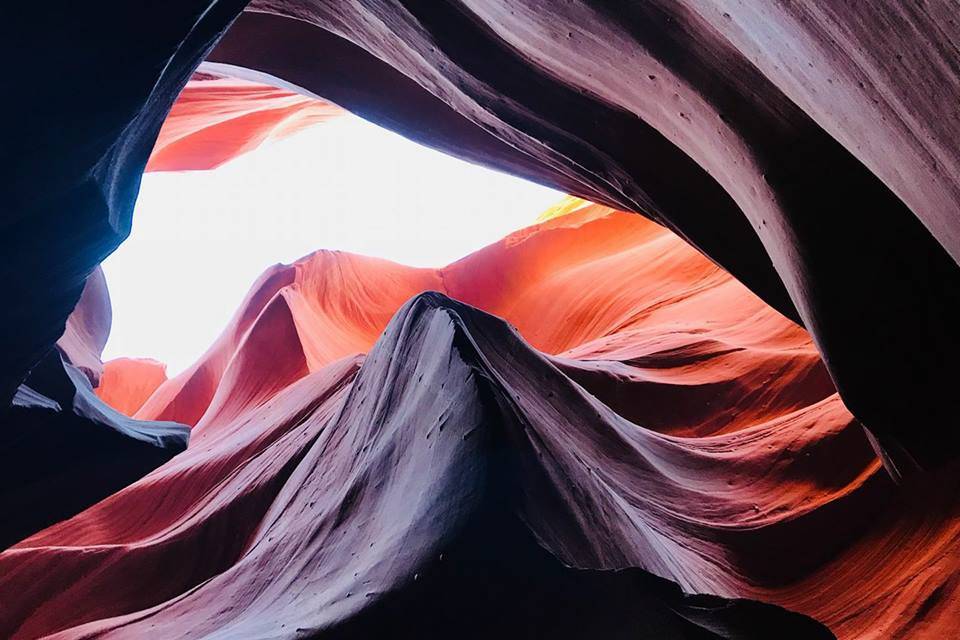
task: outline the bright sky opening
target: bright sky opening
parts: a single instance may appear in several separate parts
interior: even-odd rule
[[[533,222],[538,214],[562,197],[559,192],[441,154],[353,116],[348,115],[310,128],[286,140],[272,143],[212,171],[145,174],[129,238],[103,264],[113,304],[113,325],[103,360],[122,356],[154,358],[168,364],[168,375],[176,375],[200,356],[219,334],[258,275],[271,264],[288,263],[318,249],[333,249],[380,257],[413,266],[440,267]]]

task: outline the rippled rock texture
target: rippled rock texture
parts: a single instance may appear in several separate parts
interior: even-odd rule
[[[815,637],[829,630],[842,638],[956,637],[958,411],[960,208],[960,27],[953,2],[602,0],[186,0],[160,5],[108,0],[95,3],[25,3],[8,11],[5,175],[0,226],[0,407],[2,546],[18,543],[0,555],[0,636],[367,637],[388,628],[406,635],[652,635],[656,637]],[[600,203],[545,222],[441,270],[415,270],[354,256],[321,253],[265,273],[220,339],[192,369],[168,381],[150,364],[100,364],[108,322],[90,303],[102,298],[96,266],[127,236],[142,171],[212,167],[271,138],[337,112],[332,103],[455,156],[517,174]]]
[[[253,0],[186,0],[162,7],[110,0],[82,10],[59,2],[22,5],[11,16],[9,84],[18,88],[3,152],[7,173],[1,268],[7,308],[0,347],[0,400],[6,401],[59,335],[90,271],[126,236],[140,176],[168,109],[201,60],[248,78],[271,76],[443,150],[661,221],[730,272],[768,303],[808,328],[847,404],[873,435],[890,473],[897,477],[947,464],[960,451],[960,432],[954,426],[959,401],[950,372],[960,357],[960,343],[952,324],[960,309],[960,156],[957,152],[960,26],[953,1],[897,2],[654,0],[644,2],[507,0]]]
[[[78,515],[26,539],[0,555],[0,634],[13,637],[366,637],[389,630],[404,637],[507,637],[820,638],[950,637],[960,629],[953,593],[958,527],[955,478],[897,486],[884,471],[862,428],[844,407],[808,335],[674,235],[654,223],[597,205],[579,204],[442,269],[417,269],[351,254],[320,252],[264,272],[220,338],[192,368],[158,386],[134,417],[193,424],[189,449],[151,473]],[[103,398],[142,382],[145,368],[108,362],[99,392]]]
[[[145,171],[205,170],[214,168],[269,141],[285,138],[309,126],[324,122],[343,113],[339,107],[294,91],[208,72],[197,72],[181,92],[162,126]]]
[[[0,543],[0,550],[50,525],[71,516],[137,480],[185,449],[190,434],[188,425],[172,422],[140,421],[129,418],[122,402],[106,404],[92,387],[106,383],[113,388],[129,386],[127,374],[117,385],[110,374],[113,363],[105,370],[100,358],[111,326],[111,308],[104,275],[99,268],[88,278],[79,302],[66,324],[66,329],[56,346],[35,366],[26,380],[18,387],[10,406],[0,410]]]

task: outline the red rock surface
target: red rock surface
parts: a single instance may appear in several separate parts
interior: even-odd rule
[[[110,333],[112,317],[112,308],[104,274],[99,266],[87,279],[80,298],[74,310],[67,320],[64,333],[56,343],[66,362],[76,367],[86,375],[93,386],[97,385],[103,373],[103,366],[101,356]]]
[[[214,168],[273,139],[281,139],[312,125],[329,120],[343,113],[340,108],[327,102],[288,90],[260,83],[207,73],[197,73],[184,87],[163,124],[145,171],[205,170]]]
[[[0,636],[30,637],[60,628],[66,638],[104,633],[134,637],[408,636],[703,637],[703,625],[722,637],[812,637],[802,619],[754,603],[682,598],[646,574],[566,569],[530,539],[580,567],[640,565],[690,588],[755,597],[814,616],[843,638],[956,638],[956,540],[960,401],[953,372],[960,357],[960,167],[956,6],[953,0],[910,2],[668,0],[622,3],[596,1],[188,0],[163,4],[108,0],[94,3],[21,3],[8,14],[4,159],[4,207],[0,213],[0,413],[0,547],[112,493],[106,500],[0,554]],[[101,326],[83,321],[92,271],[129,233],[139,181],[171,106],[203,60],[313,93],[437,149],[660,221],[797,325],[786,323],[699,257],[673,262],[655,233],[637,262],[585,257],[579,242],[563,244],[577,268],[558,265],[541,233],[470,259],[504,275],[516,300],[500,295],[484,272],[417,272],[354,257],[323,255],[266,274],[222,337],[192,371],[162,385],[139,413],[175,416],[196,425],[192,448],[128,487],[185,444],[185,427],[134,423],[103,408],[89,387],[98,378]],[[273,114],[212,127],[205,113],[182,155],[212,165],[275,130]],[[376,337],[405,296],[428,286],[466,297],[518,325],[529,344],[484,313],[431,293],[402,306],[386,336]],[[824,366],[900,487],[888,480],[824,378]],[[364,298],[324,285],[344,281]],[[363,365],[347,354],[371,349]],[[216,141],[212,156],[194,141]],[[226,129],[242,136],[223,147]]]
[[[948,319],[960,315],[960,154],[953,142],[959,134],[960,69],[956,64],[960,27],[951,0],[916,3],[809,1],[649,0],[641,3],[478,0],[416,4],[388,1],[254,0],[208,58],[285,79],[448,152],[556,186],[566,192],[648,216],[673,229],[769,303],[810,330],[848,407],[874,435],[890,472],[898,477],[947,463],[960,449],[960,431],[951,427],[960,409],[949,373],[960,358],[960,343]],[[412,79],[417,89],[394,94],[395,74]],[[919,334],[939,346],[920,356],[913,337]],[[386,92],[399,98],[386,105],[378,97]],[[357,67],[364,72],[347,75],[337,70]]]
[[[77,12],[65,3],[21,3],[9,21],[7,84],[16,88],[3,147],[5,209],[0,217],[0,278],[6,285],[0,335],[0,406],[7,406],[22,382],[60,336],[91,272],[128,235],[140,179],[169,110],[201,62],[318,96],[440,150],[659,221],[696,247],[771,305],[809,330],[846,404],[871,433],[890,473],[897,478],[946,466],[960,457],[959,402],[952,374],[960,355],[953,319],[960,316],[960,120],[957,116],[960,70],[956,62],[960,28],[954,0],[907,2],[664,0],[624,3],[594,0],[460,0],[449,2],[382,0],[185,0],[167,5],[106,0]]]
[[[104,363],[102,376],[95,391],[97,396],[108,405],[127,415],[133,415],[167,378],[166,367],[163,363],[147,358],[117,358]]]
[[[769,602],[820,620],[840,638],[946,638],[960,633],[955,590],[958,527],[955,474],[895,486],[883,471],[861,428],[842,404],[808,335],[670,232],[641,218],[593,204],[524,230],[442,269],[417,269],[352,254],[322,251],[263,274],[219,339],[191,369],[161,385],[135,416],[195,424],[187,452],[75,517],[42,531],[0,555],[0,635],[7,637],[363,637],[398,629],[401,637],[484,637],[489,633],[585,637],[825,637],[808,620],[742,600],[689,602],[643,574],[596,572],[600,569],[640,568],[692,592]]]

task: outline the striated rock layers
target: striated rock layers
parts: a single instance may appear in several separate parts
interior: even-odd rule
[[[66,324],[66,330],[54,348],[38,363],[17,390],[10,407],[0,410],[0,533],[0,550],[31,534],[79,512],[138,479],[185,449],[189,435],[188,425],[178,423],[134,420],[105,404],[92,387],[106,383],[113,389],[125,389],[132,384],[128,375],[116,381],[114,363],[105,368],[100,359],[111,325],[111,309],[104,276],[99,267],[88,279],[79,302]],[[122,411],[130,402],[113,402],[114,406]]]
[[[851,2],[766,0],[569,0],[185,0],[161,5],[115,0],[79,5],[55,1],[21,4],[7,12],[4,173],[0,234],[0,514],[0,637],[368,637],[388,630],[405,636],[736,637],[948,638],[958,636],[956,562],[960,395],[954,389],[960,342],[953,320],[960,315],[959,25],[953,0]],[[328,252],[265,273],[225,332],[191,370],[167,381],[152,363],[99,363],[108,324],[97,266],[127,235],[142,170],[210,167],[330,111],[338,105],[437,149],[658,221],[683,240],[642,219],[589,206],[547,221],[442,270],[419,270]]]
[[[951,372],[960,358],[960,343],[952,321],[960,311],[960,120],[958,116],[960,23],[953,0],[842,2],[835,0],[648,0],[643,2],[511,0],[184,0],[164,6],[109,0],[82,7],[55,1],[20,5],[8,16],[9,34],[3,39],[13,96],[6,102],[9,131],[0,152],[6,172],[0,231],[0,270],[5,308],[0,334],[0,402],[5,403],[59,336],[90,272],[127,234],[138,182],[169,108],[202,59],[249,79],[271,76],[442,150],[663,222],[773,306],[809,330],[847,405],[873,435],[890,473],[898,477],[948,464],[960,452],[959,399]]]
[[[304,128],[333,118],[343,112],[339,107],[289,90],[207,72],[197,72],[183,89],[161,128],[155,145],[146,166],[147,171],[203,170],[216,168],[229,160],[253,149],[268,140],[284,138]]]
[[[220,338],[189,370],[159,385],[133,417],[193,424],[188,450],[75,517],[48,528],[0,553],[0,636],[15,638],[366,638],[388,633],[399,637],[714,638],[941,638],[960,633],[955,590],[958,532],[956,475],[945,473],[896,485],[884,471],[863,430],[843,405],[809,336],[669,231],[640,217],[589,204],[522,231],[442,269],[417,269],[351,254],[320,252],[263,273]],[[131,408],[147,370],[108,362],[97,393]]]

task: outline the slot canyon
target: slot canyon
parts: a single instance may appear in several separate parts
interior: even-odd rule
[[[179,0],[21,5],[9,11],[6,171],[0,255],[4,300],[0,339],[0,639],[558,638],[927,640],[960,637],[960,399],[953,376],[960,353],[960,96],[960,12],[954,0],[639,0]],[[104,356],[113,323],[110,272],[100,265],[130,236],[143,174],[213,172],[272,145],[356,116],[445,154],[564,194],[506,236],[441,266],[419,267],[331,247],[263,270],[214,341],[183,371],[142,355]],[[380,190],[376,175],[357,165],[365,190]],[[316,216],[349,215],[321,201]],[[454,220],[463,202],[444,204]]]

